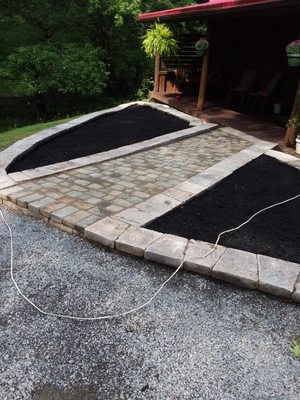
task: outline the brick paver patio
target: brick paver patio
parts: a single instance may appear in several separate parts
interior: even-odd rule
[[[134,152],[117,149],[113,156],[108,157],[106,152],[98,160],[92,156],[75,163],[71,159],[63,170],[58,164],[45,168],[25,171],[8,176],[4,170],[0,171],[0,203],[21,211],[25,214],[40,218],[49,224],[67,232],[77,234],[102,245],[175,267],[182,263],[183,268],[250,288],[255,288],[279,296],[287,297],[300,302],[300,266],[294,263],[221,246],[210,256],[202,258],[213,246],[207,243],[152,231],[147,228],[150,222],[211,187],[244,165],[263,154],[273,157],[296,168],[300,168],[298,158],[273,150],[274,144],[254,138],[242,132],[229,127],[205,126],[201,123],[188,132],[197,136],[177,136],[176,132],[172,136],[172,142],[160,140],[150,144],[145,141],[131,147]],[[9,148],[6,154],[6,164],[15,154],[15,149]],[[20,149],[24,151],[23,145],[29,145],[21,142]],[[11,187],[12,182],[19,182]]]
[[[197,136],[154,148],[106,162],[94,164],[46,177],[24,182],[10,188],[1,191],[3,198],[35,213],[40,213],[43,217],[48,218],[55,224],[60,224],[83,233],[84,228],[96,221],[109,215],[113,215],[142,202],[149,198],[181,183],[211,166],[251,145],[251,143],[246,140],[219,129]]]

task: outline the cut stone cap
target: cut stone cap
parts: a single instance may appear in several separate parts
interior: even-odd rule
[[[290,297],[292,294],[296,285],[297,279],[300,273],[300,265],[298,264],[265,256],[261,255],[258,255],[259,283],[259,289],[268,293],[284,297]]]
[[[130,226],[125,223],[110,217],[105,218],[89,226],[85,230],[85,236],[90,239],[111,248],[115,248],[115,242],[120,235]]]
[[[211,276],[212,274],[212,270],[214,266],[222,255],[225,252],[226,248],[222,246],[218,246],[211,254],[207,255],[215,246],[212,244],[200,241],[190,240],[186,252],[184,266],[185,269],[201,274]]]
[[[212,270],[212,276],[225,281],[252,289],[257,288],[258,282],[257,260],[255,254],[239,250],[228,248],[223,254],[215,265]]]
[[[147,247],[151,245],[157,239],[162,236],[162,233],[157,232],[150,230],[142,228],[131,226],[122,234],[120,236],[116,241],[116,247],[118,250],[126,252],[133,255],[144,257],[144,253]]]
[[[184,238],[172,235],[167,234],[163,234],[146,249],[145,254],[145,258],[157,262],[175,267],[179,266],[183,260],[188,240]]]

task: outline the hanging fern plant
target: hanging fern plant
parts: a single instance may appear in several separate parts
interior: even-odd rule
[[[142,46],[148,57],[154,57],[157,55],[168,57],[174,56],[178,50],[178,46],[173,33],[169,27],[165,24],[156,23],[154,28],[147,30],[146,34],[143,38]]]

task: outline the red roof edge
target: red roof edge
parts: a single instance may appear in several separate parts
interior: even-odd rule
[[[228,10],[233,10],[245,7],[265,5],[279,3],[284,1],[280,0],[210,0],[209,2],[205,3],[182,7],[152,12],[141,14],[138,18],[139,21],[143,22],[155,20],[161,18],[168,18],[177,17],[185,15],[197,14],[213,12]]]

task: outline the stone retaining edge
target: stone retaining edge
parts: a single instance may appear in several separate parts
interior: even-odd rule
[[[249,289],[256,289],[276,296],[288,298],[300,303],[300,265],[295,263],[222,246],[218,246],[214,252],[204,259],[203,256],[213,249],[214,245],[206,242],[186,239],[178,236],[156,232],[142,227],[132,226],[113,217],[107,217],[85,229],[86,238],[105,246],[169,266],[177,268],[184,259],[183,268],[198,274],[222,280]]]
[[[186,239],[178,236],[160,233],[140,226],[135,226],[112,217],[107,217],[87,227],[84,231],[69,227],[62,222],[56,222],[52,218],[9,201],[0,198],[0,203],[27,216],[42,220],[50,226],[72,235],[76,235],[101,245],[133,255],[141,257],[176,268],[184,260],[183,268],[187,270],[207,277],[211,277],[250,289],[256,289],[277,296],[291,299],[296,302],[300,302],[300,265],[295,263],[226,247],[220,245],[212,254],[205,258],[202,257],[213,249],[214,245],[206,242]]]

